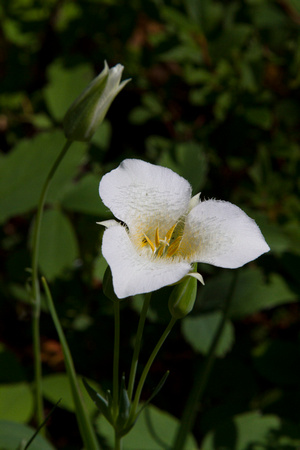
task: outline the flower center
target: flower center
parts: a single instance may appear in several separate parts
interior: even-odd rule
[[[147,234],[144,234],[142,241],[142,247],[147,246],[151,249],[154,255],[158,257],[171,257],[175,255],[179,248],[182,239],[184,227],[184,221],[179,221],[172,226],[166,234],[164,238],[161,238],[159,234],[159,227],[156,228],[154,238],[151,240]]]

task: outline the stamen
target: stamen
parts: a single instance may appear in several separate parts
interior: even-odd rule
[[[156,255],[157,257],[161,257],[163,254],[165,249],[165,245],[162,245],[158,250]]]
[[[176,222],[172,227],[167,233],[165,239],[169,245],[169,242],[172,236],[174,230],[177,224]]]
[[[180,245],[182,237],[183,236],[178,236],[174,241],[169,247],[167,251],[166,256],[170,257],[174,255],[178,249]]]
[[[155,252],[155,247],[151,240],[146,236],[148,235],[144,235],[145,238],[147,242],[150,246],[153,252]],[[143,239],[142,243],[144,241]]]
[[[158,248],[160,243],[159,232],[159,228],[157,227],[155,235],[155,244],[156,248]]]

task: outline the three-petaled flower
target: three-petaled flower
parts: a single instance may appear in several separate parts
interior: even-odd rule
[[[119,167],[104,175],[100,183],[99,192],[104,203],[119,221],[111,220],[100,223],[106,226],[102,243],[102,252],[111,269],[115,293],[120,298],[153,291],[177,282],[192,272],[191,263],[202,262],[225,268],[237,268],[256,258],[270,249],[256,223],[239,208],[229,202],[213,200],[201,201],[199,194],[191,198],[191,187],[187,180],[167,168],[154,165],[140,160],[128,159],[122,162]]]

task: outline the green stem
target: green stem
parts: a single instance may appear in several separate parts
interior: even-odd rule
[[[172,448],[175,450],[182,450],[184,447],[186,439],[194,424],[197,412],[198,406],[203,394],[210,374],[216,357],[216,349],[223,332],[229,313],[229,308],[235,287],[237,278],[237,272],[235,272],[234,276],[229,288],[228,294],[224,303],[223,314],[211,344],[204,364],[198,364],[194,379],[195,381],[190,392],[176,436]]]
[[[115,431],[115,443],[114,450],[122,450],[122,437],[119,436],[116,430]]]
[[[40,351],[40,287],[38,279],[38,263],[39,245],[42,215],[46,197],[50,183],[61,161],[72,143],[71,141],[67,141],[54,163],[47,177],[43,186],[38,205],[36,217],[34,225],[32,248],[32,298],[34,310],[33,311],[32,330],[33,342],[34,364],[34,384],[36,408],[36,415],[37,425],[40,425],[44,419],[41,381],[42,375]]]
[[[99,446],[98,441],[92,426],[87,412],[85,407],[79,387],[73,361],[69,347],[62,328],[59,321],[48,285],[44,277],[42,277],[42,281],[46,294],[48,307],[58,335],[63,350],[66,369],[70,385],[75,406],[75,411],[81,435],[84,445],[87,450],[99,450]]]
[[[172,318],[169,323],[155,347],[149,358],[143,371],[140,379],[138,384],[134,399],[132,409],[132,413],[130,414],[135,414],[137,408],[139,404],[141,393],[147,376],[154,360],[163,344],[177,320],[178,319]]]
[[[147,293],[145,297],[143,304],[142,310],[140,316],[137,332],[136,336],[134,349],[129,378],[128,387],[128,396],[130,401],[131,401],[133,393],[134,386],[137,368],[141,345],[143,332],[149,306],[151,298],[151,293]]]
[[[119,408],[119,364],[120,342],[120,301],[114,301],[114,318],[115,322],[114,341],[114,346],[113,369],[113,415],[116,421],[118,416]]]

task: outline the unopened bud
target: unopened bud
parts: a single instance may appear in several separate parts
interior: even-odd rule
[[[63,121],[63,126],[66,138],[72,141],[89,141],[98,127],[102,122],[112,102],[116,96],[125,86],[131,80],[126,80],[120,83],[121,77],[124,68],[120,63],[110,69],[105,61],[105,66],[103,70],[87,87],[82,93],[73,103],[68,110]]]

